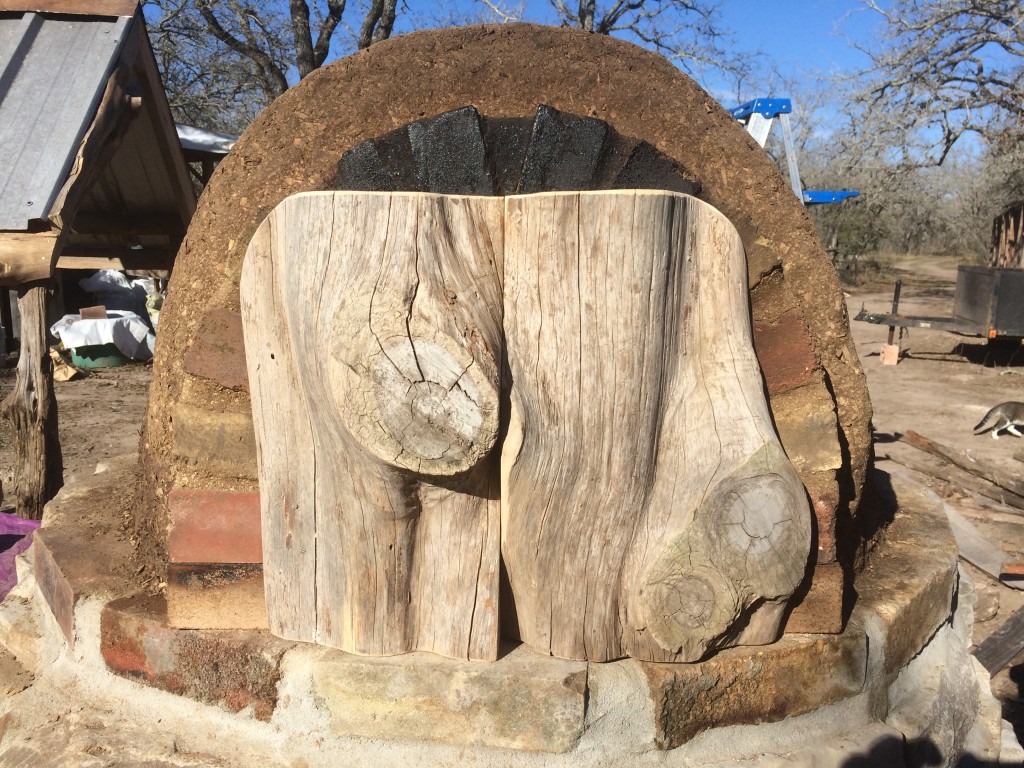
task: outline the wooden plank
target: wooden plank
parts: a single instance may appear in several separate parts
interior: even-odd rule
[[[137,111],[131,108],[127,92],[128,72],[126,68],[118,67],[108,76],[102,97],[91,122],[80,143],[70,171],[47,214],[48,219],[58,228],[67,231],[77,212],[78,206],[90,187],[95,183],[113,158],[130,122],[137,118]]]
[[[100,187],[105,174],[115,173],[121,164],[113,162],[115,158],[128,158],[126,162],[132,164],[130,141],[127,147],[124,139],[142,137],[151,144],[156,167],[150,168],[148,163],[134,163],[133,173],[143,175],[152,174],[160,183],[149,187],[156,191],[162,184],[169,188],[173,206],[167,212],[178,221],[172,232],[184,233],[195,209],[196,200],[174,127],[140,12],[129,26],[116,67],[109,78],[100,104],[85,136],[81,142],[71,171],[48,214],[50,221],[64,229],[72,228],[79,207],[94,188]],[[126,84],[132,78],[142,93],[141,97],[127,97]],[[141,197],[125,192],[124,198],[137,201]],[[140,123],[146,123],[145,130],[140,130]],[[147,188],[146,195],[152,195],[153,191]]]
[[[197,205],[197,198],[182,151],[173,119],[153,52],[149,43],[141,10],[138,11],[130,33],[137,39],[138,54],[130,64],[137,75],[142,91],[142,110],[148,115],[154,130],[158,150],[163,161],[164,175],[173,188],[176,202],[176,211],[184,228],[188,227]]]
[[[893,461],[916,472],[927,475],[946,488],[969,491],[1002,504],[1006,508],[999,510],[1007,514],[1024,516],[1024,498],[988,482],[954,465],[943,474],[939,476],[934,468],[910,456],[890,454],[879,458]]]
[[[361,193],[310,193],[287,198],[265,220],[250,244],[241,275],[242,312],[259,463],[266,590],[271,631],[284,637],[318,642],[362,654],[389,655],[419,649],[457,658],[494,660],[498,646],[499,520],[496,462],[488,459],[498,433],[498,365],[501,335],[501,198]]]
[[[1024,606],[1014,613],[997,629],[974,650],[974,655],[991,675],[995,675],[1014,659],[1024,648]]]
[[[58,233],[54,232],[31,233],[25,232],[0,232],[0,286],[16,287],[26,283],[48,279],[52,274],[55,253],[58,248]]]
[[[986,480],[1019,496],[1024,496],[1024,483],[983,462],[964,451],[946,446],[930,440],[911,430],[898,436],[900,440],[917,448],[947,461],[982,479]]]
[[[272,330],[268,333],[259,332],[265,314],[282,311],[277,306],[290,297],[281,294],[273,256],[275,247],[287,247],[287,240],[279,237],[266,220],[253,237],[245,260],[240,291],[244,314],[249,312],[256,330],[248,344],[248,361],[257,450],[260,472],[261,519],[265,592],[270,632],[286,639],[313,641],[317,639],[316,592],[316,521],[314,439],[304,395],[300,390],[286,316],[267,321]],[[278,398],[278,392],[295,393]]]
[[[122,235],[145,236],[165,236],[171,239],[180,239],[184,232],[180,217],[162,212],[132,212],[128,214],[77,214],[71,223],[73,233],[85,235]]]
[[[72,248],[68,247],[59,257],[56,265],[58,269],[94,270],[103,269],[125,270],[129,271],[144,270],[168,271],[172,269],[176,254],[172,250],[142,249],[133,251],[120,249],[86,248]]]
[[[567,658],[612,659],[627,655],[658,661],[697,660],[715,647],[775,640],[786,601],[803,578],[810,550],[811,518],[805,490],[775,435],[752,345],[744,255],[740,239],[728,220],[705,203],[673,193],[624,191],[604,193],[556,193],[506,198],[505,330],[510,373],[511,423],[502,450],[502,546],[523,640],[543,652]]]

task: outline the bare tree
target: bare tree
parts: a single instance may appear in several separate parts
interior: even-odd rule
[[[884,22],[881,37],[861,49],[871,57],[871,67],[832,87],[847,98],[827,106],[834,129],[808,144],[800,159],[807,184],[828,188],[853,187],[863,191],[858,201],[814,210],[824,240],[836,232],[847,250],[984,255],[992,216],[1024,192],[1024,5],[1015,0],[862,0],[866,9]]]
[[[731,79],[741,78],[751,72],[751,61],[759,55],[754,51],[741,56],[734,52],[731,41],[720,24],[718,0],[609,0],[603,3],[596,0],[548,0],[556,21],[563,26],[576,27],[592,33],[622,37],[662,53],[694,78],[703,79],[710,73],[724,74]],[[477,4],[486,9],[489,20],[504,22],[529,20],[542,14],[528,12],[525,4],[514,5],[504,0],[476,0]],[[551,21],[550,16],[541,21]]]
[[[863,0],[867,8],[883,17],[885,25],[879,48],[864,49],[872,58],[872,68],[864,74],[870,84],[854,97],[862,115],[874,116],[875,144],[901,148],[909,162],[942,164],[960,137],[972,131],[989,140],[1012,125],[1019,133],[1024,127],[1024,5],[1018,0],[898,0],[882,5],[876,0]]]
[[[272,98],[267,93],[250,59],[240,55],[209,35],[205,24],[190,0],[150,0],[145,7],[148,30],[171,110],[177,121],[238,134]]]
[[[178,119],[239,133],[257,112],[286,90],[296,78],[301,79],[325,64],[341,31],[349,33],[344,23],[348,0],[222,0],[147,0],[144,10],[153,45],[165,79],[172,110]],[[369,0],[357,9],[363,14],[349,45],[362,49],[391,36],[398,13],[397,0]]]

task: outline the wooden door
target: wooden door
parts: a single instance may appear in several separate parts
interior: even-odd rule
[[[491,659],[497,657],[499,563],[505,559],[522,639],[543,652],[566,658],[692,660],[727,644],[768,642],[776,638],[785,603],[804,575],[810,544],[810,514],[804,489],[775,436],[752,347],[743,250],[735,230],[717,210],[688,196],[665,192],[619,191],[490,198],[408,193],[310,193],[288,198],[264,221],[250,245],[242,276],[243,315],[260,467],[266,590],[272,631],[284,637],[328,644],[354,653],[391,654],[420,649],[460,658]]]
[[[263,523],[264,573],[271,631],[285,638],[317,642],[361,654],[390,655],[419,649],[457,658],[496,659],[499,516],[496,463],[488,460],[497,436],[501,314],[502,199],[377,193],[310,193],[287,198],[272,212],[253,238],[244,264],[241,289],[248,365],[257,438]]]

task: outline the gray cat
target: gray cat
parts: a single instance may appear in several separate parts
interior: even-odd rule
[[[1004,430],[1017,437],[1024,436],[1021,432],[1017,431],[1016,427],[1024,425],[1024,403],[1012,401],[998,404],[988,411],[980,422],[973,428],[975,434],[979,435],[991,429],[993,438],[998,439],[999,432]]]

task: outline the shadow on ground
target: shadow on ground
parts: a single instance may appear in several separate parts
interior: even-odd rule
[[[1008,671],[1009,678],[1015,689],[1008,690],[1004,687],[999,698],[1002,709],[1002,717],[1011,724],[1018,742],[1024,744],[1024,654],[1019,654],[1014,660]]]
[[[890,736],[876,741],[868,753],[852,756],[842,763],[842,768],[925,768],[929,766],[938,766],[944,763],[943,755],[935,742],[927,738],[905,740],[895,736]],[[995,761],[979,759],[971,755],[966,755],[956,764],[956,768],[995,768],[1006,765]]]
[[[1007,342],[961,342],[954,347],[953,354],[961,355],[970,362],[988,367],[1000,367],[1015,368],[1024,367],[1024,346],[1019,341]]]

